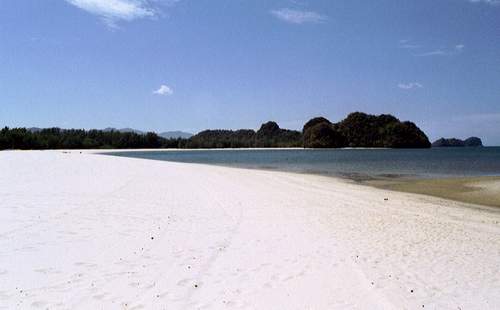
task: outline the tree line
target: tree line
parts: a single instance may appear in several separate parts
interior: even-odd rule
[[[50,128],[37,130],[22,128],[10,128],[6,127],[0,130],[0,150],[11,149],[106,149],[169,148],[251,148],[260,147],[264,148],[275,147],[335,148],[344,147],[380,147],[403,148],[423,148],[430,147],[430,143],[426,135],[412,122],[402,122],[391,115],[371,115],[359,112],[348,114],[347,118],[338,123],[333,123],[322,117],[313,118],[305,124],[302,131],[283,129],[279,127],[277,123],[271,121],[263,124],[257,131],[251,129],[229,130],[205,130],[189,138],[166,139],[153,132],[142,134],[131,132],[73,129]]]
[[[180,142],[175,139],[165,139],[152,132],[144,134],[139,134],[131,132],[127,132],[95,130],[71,129],[50,128],[37,130],[32,130],[25,128],[11,128],[5,127],[0,132],[0,149],[102,149],[149,148],[161,148],[178,147]]]

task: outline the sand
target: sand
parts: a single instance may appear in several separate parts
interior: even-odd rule
[[[366,184],[372,185],[380,188],[407,192],[434,196],[463,202],[472,204],[476,204],[495,207],[500,207],[500,177],[469,177],[465,178],[422,179],[412,179],[396,178],[391,180],[390,179],[365,181]]]
[[[0,152],[0,309],[330,309],[500,309],[500,213],[493,208],[477,207],[432,197],[388,191],[350,183],[329,177],[144,160],[92,154],[88,152],[34,151]]]

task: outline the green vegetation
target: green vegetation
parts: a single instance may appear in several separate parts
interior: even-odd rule
[[[271,121],[263,124],[257,132],[251,129],[231,130],[205,130],[189,138],[176,138],[166,139],[152,132],[144,133],[138,131],[100,130],[90,130],[50,128],[46,129],[6,128],[0,130],[0,149],[85,149],[112,148],[116,149],[137,148],[213,148],[296,147],[319,148],[362,147],[417,148],[426,148],[431,146],[427,137],[415,124],[408,122],[402,122],[390,115],[370,115],[360,112],[350,113],[347,118],[338,123],[332,123],[324,117],[313,118],[304,125],[302,132],[280,128],[277,123]]]
[[[274,122],[267,122],[256,132],[250,129],[243,129],[234,131],[230,130],[206,130],[199,133],[188,139],[185,146],[188,148],[228,148],[279,147],[302,147],[302,134],[298,131],[283,129],[279,128],[278,124]]]
[[[53,128],[34,130],[29,130],[25,128],[16,128],[10,129],[6,127],[0,130],[0,149],[83,149],[106,148],[120,149],[129,148],[149,148],[172,147],[178,147],[181,143],[180,139],[165,139],[152,132],[141,134],[130,132],[121,132],[113,130],[109,131],[97,130],[84,130],[74,129],[66,130],[58,128]]]
[[[334,124],[322,117],[312,119],[305,125],[303,130],[304,142],[304,147],[376,147],[399,148],[426,148],[430,147],[430,143],[426,135],[412,122],[403,122],[391,115],[371,115],[359,112],[355,112],[348,115],[345,119],[338,123]]]
[[[334,125],[328,120],[322,117],[318,117],[312,119],[305,124],[303,128],[303,143],[304,147],[309,148],[336,148],[343,147],[347,144],[346,139],[343,133],[339,130],[338,126]]]

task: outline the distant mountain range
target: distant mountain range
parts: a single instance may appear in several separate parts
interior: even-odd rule
[[[192,134],[187,132],[179,131],[168,131],[166,132],[158,133],[159,136],[167,139],[184,138],[189,138],[194,135]],[[131,128],[124,128],[118,129],[109,127],[102,130],[105,131],[111,131],[113,130],[118,131],[122,133],[130,132],[138,134],[145,134],[146,132],[139,130]]]
[[[113,131],[117,131],[123,133],[132,133],[141,134],[141,135],[146,133],[143,131],[131,128],[123,128],[119,129],[110,127],[108,127],[102,130],[105,132]]]
[[[193,134],[187,132],[179,131],[166,131],[168,132],[163,132],[158,135],[160,136],[167,139],[178,138],[182,138],[187,139],[193,136]]]

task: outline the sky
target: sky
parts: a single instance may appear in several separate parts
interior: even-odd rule
[[[500,0],[321,0],[317,1],[287,0],[35,0],[0,0],[0,126],[84,128],[126,127],[156,131],[181,130],[195,133],[206,128],[258,128],[264,121],[275,120],[283,128],[300,129],[307,120],[316,116],[324,116],[335,122],[356,110],[375,114],[390,113],[401,119],[414,121],[431,138],[480,136],[487,145],[500,145]]]

